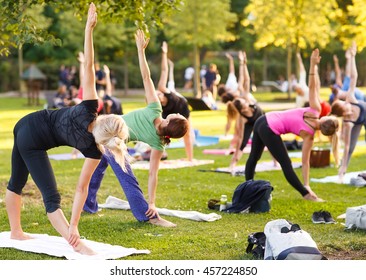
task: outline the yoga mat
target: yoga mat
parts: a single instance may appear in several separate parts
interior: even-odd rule
[[[66,153],[64,154],[56,154],[48,155],[49,158],[55,160],[70,160],[75,159],[74,157],[73,159],[71,153]],[[78,153],[76,158],[79,159],[83,159],[86,158],[82,155],[84,154]]]
[[[50,236],[46,234],[29,234],[34,238],[27,240],[18,240],[10,239],[10,232],[0,232],[0,247],[5,248],[14,248],[23,251],[37,253],[41,253],[61,258],[64,257],[69,260],[99,260],[116,259],[128,256],[134,254],[149,254],[150,250],[138,250],[134,248],[126,248],[118,245],[114,245],[83,239],[86,245],[93,249],[98,254],[90,256],[83,255],[74,251],[64,238],[56,236]]]
[[[214,163],[214,160],[195,160],[191,161],[183,160],[162,160],[164,161],[160,161],[159,169],[173,169],[180,168],[197,166],[201,165],[212,164]],[[150,165],[149,161],[137,161],[131,164],[132,169],[136,169],[147,170],[149,169]]]
[[[274,165],[273,161],[265,161],[261,162],[258,162],[258,163],[255,170],[256,172],[260,172],[276,170],[282,170],[280,165],[274,166]],[[208,171],[222,173],[227,173],[231,174],[228,167],[221,167],[223,168],[218,168],[214,170],[198,170],[201,171],[206,172]],[[245,165],[240,165],[242,166],[236,166],[234,169],[235,175],[243,175],[245,171]],[[294,162],[296,163],[292,163],[293,168],[297,168],[301,167],[301,163]]]
[[[235,151],[235,149],[206,149],[202,151],[204,154],[219,155],[229,155],[234,153]],[[251,145],[248,145],[244,148],[243,153],[248,154],[250,153],[251,149]],[[268,151],[267,147],[265,147],[264,151]]]
[[[346,184],[350,185],[350,182],[351,178],[354,178],[358,176],[358,174],[366,172],[366,171],[357,171],[359,172],[354,172],[346,173],[343,178],[343,182],[339,182],[338,177],[338,175],[331,176],[327,176],[323,178],[312,178],[309,180],[313,182],[326,183],[333,183],[342,184]]]
[[[208,213],[210,214],[201,213],[197,211],[191,211],[173,210],[165,208],[157,208],[158,213],[161,215],[171,216],[180,218],[193,220],[196,221],[203,221],[210,222],[215,221],[221,219],[221,215],[219,215],[215,213]],[[99,204],[99,208],[117,209],[124,210],[129,210],[130,206],[128,202],[124,200],[122,200],[113,196],[108,196],[105,203],[103,204]]]
[[[215,145],[215,144],[219,143],[220,138],[219,137],[211,136],[199,136],[195,138],[194,146],[200,147],[205,146]],[[180,141],[172,142],[165,148],[184,148],[185,146],[184,141],[182,140],[178,140]]]

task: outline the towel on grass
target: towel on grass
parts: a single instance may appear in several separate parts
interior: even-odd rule
[[[210,222],[215,221],[221,219],[221,215],[214,213],[207,214],[201,213],[197,211],[190,211],[172,210],[164,208],[157,208],[158,213],[161,215],[171,216],[180,218],[193,220],[198,221],[205,221]],[[124,200],[122,200],[113,196],[108,196],[105,203],[103,204],[99,204],[100,209],[101,208],[116,209],[125,210],[129,210],[130,206],[128,202]]]
[[[358,174],[366,172],[366,171],[360,171],[356,172],[350,172],[345,174],[343,178],[343,182],[339,182],[338,180],[339,176],[337,175],[331,176],[327,176],[323,178],[312,178],[309,180],[313,182],[326,183],[332,183],[345,184],[349,184],[351,183],[351,179],[357,177],[358,175]]]
[[[162,160],[164,161],[160,161],[159,169],[171,169],[189,167],[210,164],[214,163],[214,160],[195,160],[191,161],[185,160]],[[131,164],[132,169],[137,169],[148,170],[150,166],[150,165],[149,161],[137,161]]]
[[[81,159],[85,158],[83,154],[79,153],[78,153],[76,157],[72,157],[72,154],[70,153],[67,153],[63,154],[54,154],[48,155],[49,159],[58,160],[68,160],[77,159]]]
[[[84,243],[97,253],[96,255],[83,255],[74,251],[73,249],[63,237],[54,236],[50,236],[46,234],[29,234],[34,238],[27,240],[18,240],[10,239],[10,232],[0,232],[0,247],[7,248],[14,248],[20,250],[29,252],[46,254],[51,256],[60,257],[64,257],[70,260],[99,260],[116,259],[128,256],[134,254],[149,254],[150,250],[138,250],[134,248],[126,248],[118,245],[114,245],[83,239]]]
[[[257,163],[255,171],[258,172],[268,171],[277,170],[282,170],[280,165],[278,163],[275,167],[273,161],[263,161]],[[244,174],[245,170],[245,165],[240,165],[242,166],[236,166],[234,169],[235,174]],[[214,171],[217,172],[230,173],[229,169],[228,167],[224,167],[222,168],[218,168]],[[297,168],[301,167],[301,163],[297,162],[293,162],[292,164],[293,168]]]

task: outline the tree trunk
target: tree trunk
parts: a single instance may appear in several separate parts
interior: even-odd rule
[[[129,80],[128,77],[128,58],[127,51],[125,51],[124,60],[124,95],[127,96],[128,94],[129,85],[128,80]]]
[[[193,85],[194,91],[194,96],[197,98],[201,98],[202,96],[201,90],[200,75],[200,62],[199,49],[197,45],[195,45],[194,48],[194,77],[193,82],[194,80],[194,87]]]
[[[268,81],[268,54],[266,49],[264,49],[263,52],[263,60],[262,77],[262,81]]]
[[[18,49],[18,62],[19,80],[19,96],[22,97],[24,89],[24,82],[21,78],[23,71],[23,54],[22,45],[20,45]]]
[[[291,98],[292,86],[291,76],[292,72],[292,48],[290,43],[289,46],[287,48],[287,72],[288,88],[288,100],[292,99]]]

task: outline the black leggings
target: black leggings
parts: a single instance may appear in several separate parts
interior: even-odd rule
[[[60,203],[61,199],[58,191],[54,174],[46,151],[37,148],[37,144],[32,138],[32,129],[27,120],[27,118],[23,118],[14,128],[14,145],[12,153],[12,166],[11,177],[7,189],[21,196],[21,194],[30,173],[35,183],[41,192],[47,213],[51,213],[60,208]]]
[[[256,122],[254,126],[253,136],[251,150],[250,154],[245,166],[245,174],[246,180],[253,179],[257,163],[261,157],[265,147],[266,146],[274,158],[278,161],[287,180],[292,186],[304,196],[309,193],[297,176],[294,170],[286,148],[280,136],[275,134],[270,128],[267,122],[266,116],[261,116]]]

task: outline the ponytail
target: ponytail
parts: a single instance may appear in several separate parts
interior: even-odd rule
[[[99,149],[103,154],[107,153],[106,149],[111,153],[116,161],[122,168],[126,173],[126,168],[125,163],[129,158],[126,142],[129,136],[128,128],[126,124],[123,119],[119,116],[112,114],[104,115],[98,116],[94,127],[92,132]]]

